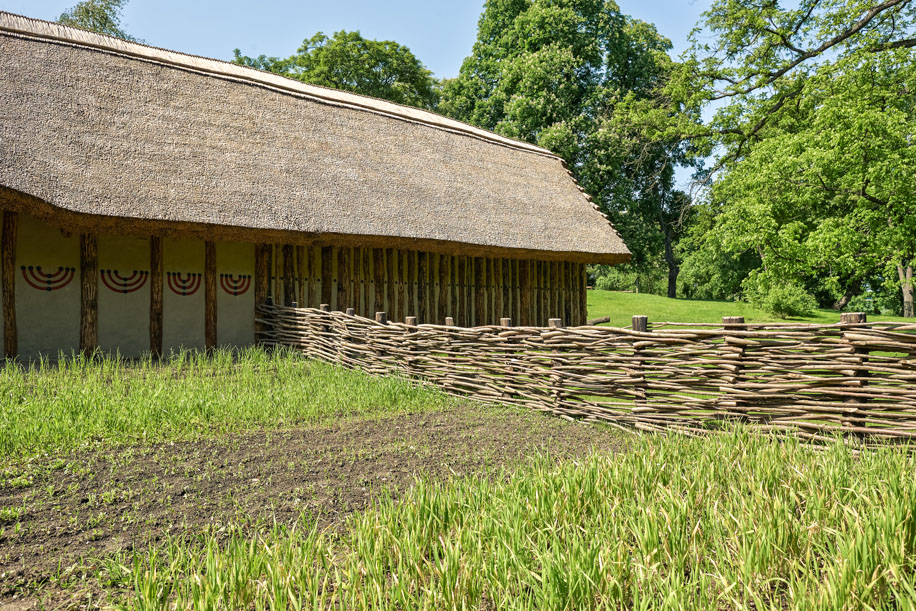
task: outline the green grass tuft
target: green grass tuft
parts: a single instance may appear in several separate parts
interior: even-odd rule
[[[449,399],[438,391],[395,378],[373,378],[365,374],[306,359],[294,351],[267,352],[258,348],[248,348],[239,352],[219,351],[210,357],[200,352],[178,352],[162,363],[151,360],[132,362],[105,357],[99,361],[77,357],[50,364],[46,361],[27,367],[7,364],[0,372],[0,456],[28,455],[70,450],[92,442],[113,443],[142,443],[192,438],[260,427],[283,427],[343,418],[419,411],[443,407]]]
[[[225,544],[212,536],[195,545],[177,542],[111,565],[102,578],[114,588],[130,588],[122,603],[128,609],[160,608],[168,602],[180,608],[480,608],[483,600],[500,609],[566,609],[615,608],[655,609],[792,608],[796,609],[909,608],[916,599],[916,462],[905,450],[886,448],[854,455],[839,442],[825,450],[741,431],[706,439],[644,436],[624,455],[594,455],[583,461],[557,464],[543,457],[504,478],[472,477],[449,483],[419,482],[402,503],[385,501],[371,511],[354,516],[343,531],[317,531],[306,522],[293,532],[276,529],[256,539],[232,535]]]

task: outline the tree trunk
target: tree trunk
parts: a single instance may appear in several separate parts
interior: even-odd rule
[[[901,264],[897,266],[898,274],[900,279],[903,302],[903,316],[909,318],[916,317],[916,307],[914,307],[914,294],[913,271],[913,264],[911,263],[904,268]]]
[[[861,292],[861,285],[862,283],[861,279],[856,279],[851,281],[842,297],[833,304],[833,309],[837,311],[843,310],[852,298],[860,294]]]
[[[665,257],[668,268],[668,279],[667,296],[670,298],[676,298],[677,284],[677,280],[679,273],[679,266],[675,257],[672,244],[670,226],[665,223],[662,228],[664,233]]]

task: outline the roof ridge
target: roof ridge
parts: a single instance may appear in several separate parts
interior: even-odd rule
[[[528,152],[563,160],[560,156],[544,148],[503,136],[433,112],[363,95],[305,83],[294,79],[221,60],[180,52],[122,39],[52,22],[24,16],[0,10],[0,30],[22,35],[86,46],[186,69],[190,69],[210,75],[252,83],[323,102],[382,115],[476,138],[524,152]]]

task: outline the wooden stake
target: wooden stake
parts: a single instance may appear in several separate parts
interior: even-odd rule
[[[89,233],[80,235],[80,272],[81,294],[80,325],[80,340],[79,349],[84,356],[90,356],[98,346],[98,278],[97,239],[95,234]]]
[[[4,319],[4,354],[6,358],[14,358],[18,353],[18,345],[15,294],[15,264],[18,228],[18,213],[4,210],[2,226],[2,268],[2,303]]]
[[[204,271],[205,293],[205,347],[207,351],[215,350],[217,343],[217,292],[215,242],[205,241],[205,266]],[[290,300],[286,303],[290,303],[296,299],[291,291],[292,275],[292,247],[284,247],[284,298]],[[285,274],[289,267],[289,275]]]

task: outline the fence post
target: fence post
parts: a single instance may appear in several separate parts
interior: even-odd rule
[[[346,311],[346,315],[349,316],[355,316],[355,309],[353,308],[347,308]]]
[[[455,322],[453,317],[445,317],[445,326],[455,326]]]
[[[559,410],[563,395],[562,389],[563,385],[563,381],[562,376],[554,373],[550,375],[549,379],[553,390],[552,392],[554,408]],[[558,318],[548,318],[548,328],[563,329],[564,325],[562,319]]]
[[[844,332],[843,337],[846,342],[852,346],[852,350],[855,355],[854,362],[859,367],[848,370],[848,374],[854,379],[845,385],[864,389],[868,384],[868,369],[864,367],[869,354],[869,350],[853,346],[852,340],[848,338],[848,333]],[[867,315],[863,312],[850,312],[841,314],[841,324],[861,324],[867,322]],[[867,402],[867,397],[851,398],[846,401],[847,403],[858,404]],[[861,424],[855,423],[843,422],[847,426],[861,426]]]
[[[641,348],[634,347],[633,352],[635,358],[634,363],[636,371],[635,401],[636,407],[644,407],[647,403],[647,377],[645,369],[645,361],[643,357]],[[648,333],[648,317],[645,315],[634,315],[632,318],[632,328],[634,332],[644,333]]]
[[[404,342],[407,344],[406,349],[407,354],[405,370],[409,377],[410,376],[415,375],[414,364],[415,358],[414,354],[416,350],[411,344],[410,336],[411,332],[415,332],[416,330],[418,320],[416,316],[408,316],[404,318],[406,326],[415,328],[405,330]]]
[[[727,316],[722,318],[725,344],[723,349],[726,359],[734,361],[734,364],[729,364],[723,365],[723,368],[731,371],[731,375],[726,374],[722,377],[725,385],[730,387],[732,400],[730,405],[736,409],[744,406],[744,402],[738,399],[737,384],[739,383],[741,370],[742,369],[741,362],[745,355],[745,350],[744,346],[735,346],[729,345],[727,341],[728,331],[740,331],[745,330],[745,321],[744,317],[738,316]],[[746,420],[746,412],[739,417]]]

